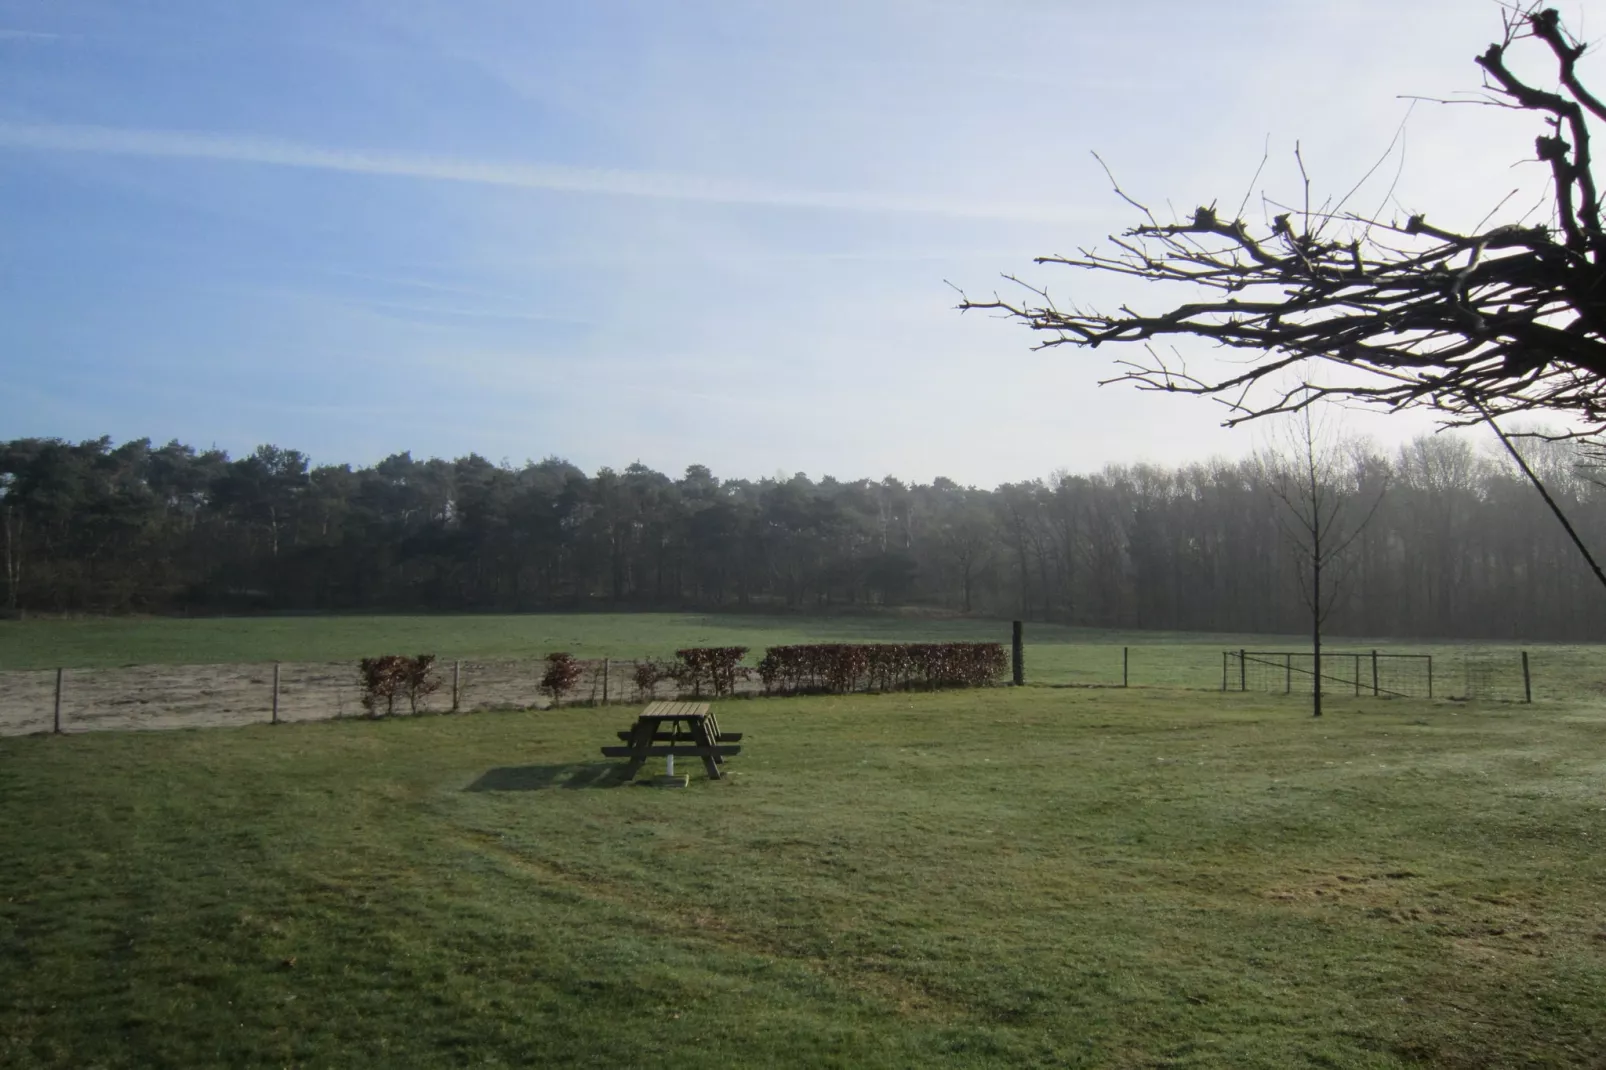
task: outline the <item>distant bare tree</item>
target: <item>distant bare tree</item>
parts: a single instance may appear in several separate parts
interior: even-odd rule
[[[1352,562],[1348,552],[1375,515],[1382,500],[1382,488],[1376,489],[1368,502],[1363,500],[1349,463],[1351,451],[1326,423],[1326,409],[1319,414],[1307,405],[1292,418],[1285,441],[1261,457],[1267,490],[1283,506],[1276,516],[1279,527],[1297,556],[1299,596],[1308,611],[1312,640],[1312,716],[1322,717],[1322,639],[1324,623],[1341,599]]]

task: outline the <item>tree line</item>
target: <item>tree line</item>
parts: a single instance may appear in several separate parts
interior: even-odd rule
[[[1103,627],[1296,633],[1304,629],[1298,554],[1282,529],[1264,458],[1218,460],[1172,468],[1133,464],[977,489],[939,477],[929,484],[825,478],[722,479],[698,464],[675,479],[640,464],[588,474],[562,459],[499,466],[479,456],[418,460],[403,452],[369,467],[315,465],[299,451],[267,445],[235,460],[222,451],[100,440],[17,439],[0,445],[0,602],[11,615],[28,612],[501,611],[590,608],[831,609],[919,605],[977,614]],[[1423,436],[1393,453],[1353,442],[1345,452],[1338,492],[1383,502],[1348,551],[1328,628],[1333,634],[1595,640],[1606,634],[1606,603],[1564,534],[1512,463],[1454,436]],[[1606,534],[1606,497],[1568,444],[1529,441],[1529,460],[1587,540]]]

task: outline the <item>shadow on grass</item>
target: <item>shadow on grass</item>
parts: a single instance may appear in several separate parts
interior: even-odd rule
[[[598,762],[495,768],[487,771],[463,790],[476,792],[497,791],[535,791],[553,788],[576,789],[619,786],[622,782],[619,775],[621,764],[611,762]]]

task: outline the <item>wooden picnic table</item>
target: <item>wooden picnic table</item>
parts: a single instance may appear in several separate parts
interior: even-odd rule
[[[626,745],[602,747],[604,757],[624,757],[630,759],[624,770],[624,780],[632,780],[647,759],[653,757],[666,757],[669,774],[673,776],[673,763],[675,756],[701,758],[710,779],[721,779],[723,775],[719,768],[725,757],[739,754],[741,747],[733,745],[742,738],[740,733],[722,733],[708,703],[654,702],[641,713],[632,728],[616,733]]]

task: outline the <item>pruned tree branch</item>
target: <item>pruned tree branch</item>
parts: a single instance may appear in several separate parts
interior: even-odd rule
[[[1137,343],[1145,356],[1119,360],[1110,382],[1129,382],[1143,389],[1211,396],[1226,405],[1228,426],[1332,399],[1392,409],[1431,407],[1451,426],[1539,410],[1570,416],[1590,433],[1606,430],[1606,239],[1591,154],[1590,121],[1606,118],[1606,105],[1582,84],[1575,67],[1586,48],[1566,30],[1555,10],[1528,6],[1509,18],[1505,38],[1477,57],[1492,102],[1539,114],[1549,130],[1535,141],[1536,157],[1548,165],[1555,221],[1544,225],[1484,222],[1465,232],[1430,223],[1422,213],[1400,222],[1311,206],[1308,178],[1301,206],[1284,209],[1265,227],[1219,216],[1213,206],[1199,207],[1190,218],[1163,223],[1112,180],[1118,196],[1144,213],[1145,221],[1111,238],[1112,248],[1037,258],[1035,262],[1183,286],[1188,297],[1161,310],[1061,308],[1040,288],[1008,275],[1027,295],[1024,299],[963,300],[960,309],[996,311],[1044,335],[1037,348]],[[1170,342],[1194,337],[1253,354],[1242,372],[1208,375],[1191,373]],[[1558,73],[1554,91],[1525,81],[1507,66],[1508,52],[1526,39],[1544,46]],[[1301,365],[1298,384],[1273,388],[1281,371]]]

